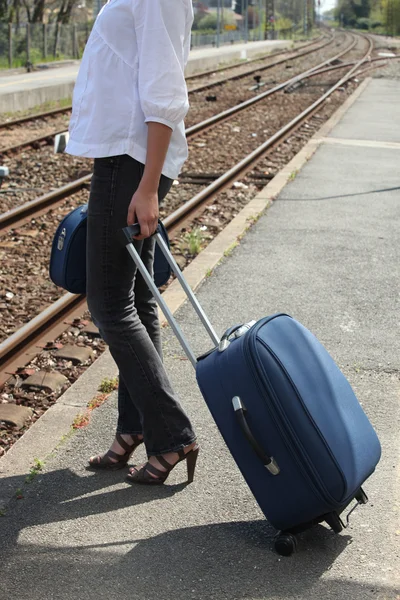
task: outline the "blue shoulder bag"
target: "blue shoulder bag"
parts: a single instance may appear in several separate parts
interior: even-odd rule
[[[75,209],[63,218],[57,229],[52,246],[49,272],[50,278],[54,284],[74,294],[86,294],[86,249],[87,227],[87,204]],[[154,280],[158,288],[164,286],[171,276],[171,269],[158,245],[156,244],[154,264]],[[163,224],[159,222],[158,230],[169,247],[168,235]]]

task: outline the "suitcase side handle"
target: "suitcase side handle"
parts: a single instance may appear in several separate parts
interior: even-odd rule
[[[138,269],[151,291],[156,301],[163,313],[181,345],[186,355],[196,370],[197,360],[181,329],[146,268],[132,242],[132,237],[136,235],[140,232],[139,224],[123,228],[124,242],[128,251],[135,263]],[[156,241],[189,300],[196,312],[215,346],[218,346],[220,341],[209,320],[184,277],[171,252],[158,230],[155,234]]]
[[[232,402],[236,417],[241,428],[246,438],[255,452],[269,472],[273,475],[277,475],[280,473],[280,469],[274,458],[267,456],[261,446],[252,433],[246,419],[246,413],[247,411],[241,400],[237,395],[232,400]]]

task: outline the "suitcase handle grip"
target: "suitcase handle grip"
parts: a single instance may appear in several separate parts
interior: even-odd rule
[[[132,242],[132,239],[138,235],[140,235],[140,227],[139,223],[137,223],[130,226],[123,228],[123,232],[125,235],[128,242]]]
[[[252,433],[246,419],[246,414],[247,410],[238,396],[235,396],[232,400],[233,406],[238,423],[242,430],[246,438],[255,452],[269,472],[273,475],[278,475],[280,471],[279,467],[274,458],[267,456],[261,446]]]

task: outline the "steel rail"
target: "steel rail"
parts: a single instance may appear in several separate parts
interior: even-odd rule
[[[339,70],[357,64],[356,60],[348,62],[322,69],[313,73],[308,76],[313,77],[335,70]],[[400,60],[400,55],[395,55],[397,56],[386,57],[372,58],[367,62],[372,63],[384,61]],[[375,67],[379,69],[379,66]]]
[[[231,116],[236,114],[248,108],[283,89],[289,85],[306,78],[315,71],[322,68],[333,61],[338,59],[349,52],[355,47],[357,40],[353,39],[352,43],[347,48],[336,55],[330,58],[298,75],[294,76],[270,89],[241,103],[190,127],[186,131],[187,138],[189,138],[198,133],[203,132],[211,126],[217,123],[225,120]]]
[[[16,224],[19,220],[27,218],[37,213],[37,211],[42,209],[50,205],[53,205],[85,187],[91,180],[92,174],[90,174],[43,195],[33,200],[16,207],[0,215],[0,230],[3,230],[11,226]]]
[[[188,90],[189,95],[201,92],[216,86],[222,85],[227,82],[244,78],[256,73],[262,72],[289,61],[297,59],[317,51],[331,44],[336,40],[332,38],[319,46],[319,47],[300,52],[290,57],[283,58],[254,69],[247,70],[239,74],[227,78],[223,78],[197,86]]]
[[[66,127],[65,129],[50,132],[44,135],[39,136],[18,144],[13,145],[8,147],[0,148],[0,156],[4,156],[21,150],[30,146],[34,147],[37,145],[47,141],[52,141],[55,136],[66,132]]]
[[[219,67],[205,71],[193,74],[185,77],[186,81],[190,81],[194,79],[212,75],[215,73],[222,72],[236,68],[245,64],[247,65],[256,62],[270,58],[276,57],[276,56],[292,52],[300,51],[308,47],[318,43],[326,36],[322,35],[315,39],[305,44],[294,50],[287,49],[273,54],[271,53],[260,56],[252,59],[248,59],[241,63],[237,63]]]

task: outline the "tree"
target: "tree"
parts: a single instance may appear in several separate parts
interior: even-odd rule
[[[235,1],[234,12],[237,14],[242,15],[242,0],[237,0]]]
[[[33,12],[32,17],[32,21],[30,21],[34,23],[43,22],[44,20],[45,0],[34,0]]]
[[[61,6],[57,17],[57,23],[65,24],[69,23],[71,18],[71,14],[74,8],[77,3],[77,0],[62,0]]]

